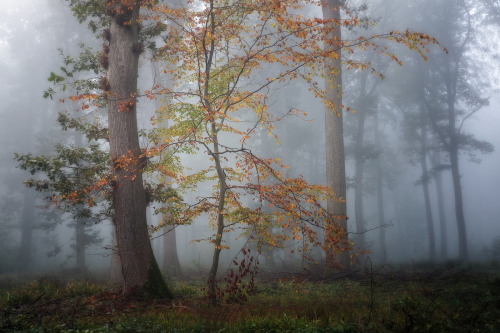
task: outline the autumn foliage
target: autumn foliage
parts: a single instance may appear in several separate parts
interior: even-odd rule
[[[358,62],[352,56],[355,52],[368,50],[402,63],[381,40],[389,40],[415,50],[425,57],[428,45],[437,43],[435,39],[425,34],[408,31],[361,37],[351,40],[328,40],[329,32],[340,27],[353,29],[366,27],[373,23],[361,19],[346,9],[343,20],[326,20],[320,17],[322,2],[307,0],[303,1],[253,0],[246,1],[214,0],[189,1],[181,8],[167,6],[159,1],[105,1],[105,10],[113,17],[120,16],[122,24],[127,25],[129,7],[139,4],[144,7],[140,20],[151,60],[165,65],[162,71],[174,83],[168,87],[155,82],[151,87],[123,100],[121,111],[126,113],[140,97],[167,101],[157,112],[153,124],[170,123],[168,128],[157,126],[149,135],[149,143],[139,158],[131,154],[115,160],[113,167],[145,170],[156,183],[151,191],[154,200],[168,203],[156,211],[166,217],[157,230],[167,224],[182,225],[207,214],[214,233],[208,241],[214,245],[214,257],[208,281],[211,301],[216,299],[215,279],[220,251],[227,247],[223,235],[228,232],[238,230],[257,244],[259,249],[268,246],[280,247],[286,242],[293,242],[292,251],[298,251],[304,258],[314,260],[310,254],[313,247],[336,252],[351,249],[352,245],[337,224],[337,217],[329,215],[324,207],[327,199],[335,197],[335,190],[321,185],[309,184],[302,178],[289,178],[286,174],[287,167],[277,158],[264,158],[256,155],[252,149],[252,140],[267,134],[279,144],[279,138],[274,132],[274,124],[292,115],[312,113],[316,110],[272,110],[272,92],[294,80],[300,80],[314,96],[321,99],[334,112],[340,108],[350,109],[342,105],[333,105],[327,98],[322,79],[325,75],[325,59],[338,57],[337,50],[342,50],[344,68],[348,70],[369,70],[383,78],[369,63]],[[99,98],[106,98],[93,91],[70,97],[71,101],[80,105],[80,109],[99,106]],[[187,169],[178,154],[185,156],[204,154],[206,162],[197,170]],[[211,193],[198,193],[193,202],[184,201],[181,195],[198,188],[202,182],[212,185]],[[100,187],[105,192],[117,179],[103,178],[88,188],[94,192]],[[170,183],[176,190],[164,191],[164,182]],[[330,232],[325,240],[323,231],[326,227]]]

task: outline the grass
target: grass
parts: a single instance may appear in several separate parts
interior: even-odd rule
[[[500,332],[500,275],[496,272],[482,272],[469,270],[441,269],[406,273],[402,272],[381,274],[369,273],[339,280],[295,281],[291,279],[286,281],[267,278],[258,282],[256,290],[246,302],[208,306],[199,281],[173,281],[172,286],[176,295],[175,301],[159,300],[126,300],[121,298],[118,290],[101,283],[94,283],[87,281],[67,281],[45,278],[15,286],[0,287],[0,331],[5,332],[275,332]]]

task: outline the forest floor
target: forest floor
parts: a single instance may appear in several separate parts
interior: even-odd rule
[[[14,276],[0,278],[0,332],[257,332],[500,332],[500,269],[463,268],[451,265],[434,268],[388,271],[356,271],[349,275],[335,274],[325,277],[308,273],[294,276],[276,275],[265,273],[259,275],[253,291],[245,301],[243,295],[230,295],[217,306],[209,306],[200,279],[179,279],[169,281],[176,296],[173,300],[122,299],[118,288],[90,280],[46,277],[22,283]]]

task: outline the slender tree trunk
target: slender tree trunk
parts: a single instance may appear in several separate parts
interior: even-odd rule
[[[355,217],[357,233],[357,246],[364,250],[366,245],[364,236],[365,228],[363,200],[363,187],[364,165],[364,155],[363,151],[364,131],[365,131],[364,127],[366,115],[366,111],[363,104],[362,110],[358,110],[357,117],[357,130],[355,148]],[[367,94],[361,93],[360,99],[365,98]],[[361,90],[364,91],[365,84],[362,82]]]
[[[327,200],[327,211],[334,218],[334,222],[339,224],[342,231],[341,239],[346,246],[348,241],[346,198],[345,158],[344,151],[343,126],[342,109],[342,81],[341,48],[339,43],[341,40],[341,27],[337,25],[327,37],[330,42],[325,45],[326,51],[331,52],[332,56],[326,59],[325,64],[326,75],[325,76],[325,86],[327,90],[327,97],[334,109],[327,107],[325,111],[326,178],[326,184],[335,194],[338,200]],[[331,0],[329,1],[324,1],[322,6],[323,18],[326,20],[340,20],[340,8],[343,4],[343,0]],[[336,260],[331,245],[331,240],[337,237],[329,227],[325,228],[325,244],[326,264],[331,265]],[[338,262],[343,269],[347,271],[350,269],[350,253],[346,250],[339,255]]]
[[[217,224],[217,232],[214,244],[214,250],[212,264],[208,277],[208,294],[209,302],[213,305],[217,304],[216,291],[216,279],[219,261],[220,253],[222,249],[222,237],[224,229],[224,215],[223,213],[225,205],[225,198],[227,189],[226,180],[226,176],[222,167],[220,160],[219,147],[217,135],[217,129],[214,121],[212,121],[212,129],[214,144],[214,150],[212,156],[214,160],[219,180],[219,196]]]
[[[182,274],[181,266],[178,257],[176,242],[176,238],[175,227],[171,226],[167,226],[163,229],[166,233],[163,237],[163,256],[162,271],[168,276],[181,276]]]
[[[85,244],[85,219],[78,218],[75,222],[75,243],[76,265],[76,269],[80,272],[86,272],[85,255],[85,248],[87,244]],[[82,148],[83,145],[82,140],[82,133],[77,131],[75,134],[75,148]],[[78,204],[77,210],[83,210],[84,206],[83,204]]]
[[[427,227],[429,243],[429,258],[431,261],[435,261],[435,244],[434,225],[432,213],[431,206],[429,191],[428,180],[429,176],[427,164],[427,135],[426,126],[423,120],[422,123],[420,137],[420,162],[422,174],[422,184],[425,204]],[[425,119],[423,111],[422,114],[422,119]]]
[[[448,132],[449,142],[448,147],[450,158],[450,163],[454,190],[455,210],[458,232],[459,260],[468,261],[469,257],[468,250],[466,226],[463,207],[462,188],[459,168],[458,145],[458,131],[456,128],[456,112],[455,108],[456,92],[458,64],[456,64],[455,74],[451,74],[451,69],[448,68],[448,71],[446,75],[445,82],[447,93],[448,119]]]
[[[459,243],[459,257],[461,260],[468,261],[469,258],[468,253],[468,249],[466,227],[464,214],[463,209],[463,203],[461,181],[459,169],[458,156],[458,148],[456,147],[456,143],[451,145],[450,153],[450,157],[452,176],[454,190],[455,204],[455,210],[457,222]]]
[[[163,230],[165,234],[162,239],[163,257],[162,270],[166,276],[178,276],[182,275],[181,266],[178,257],[176,242],[176,228],[170,225],[166,225]],[[174,80],[173,76],[167,73],[163,73],[157,68],[164,68],[164,65],[160,63],[160,66],[156,67],[152,61],[151,66],[152,74],[156,82],[158,77],[163,76],[162,86],[168,89],[172,89],[174,86]],[[159,125],[160,127],[167,128],[169,127],[168,120],[164,118]],[[156,98],[155,103],[158,110],[162,106],[160,101]],[[168,106],[170,104],[170,100],[166,99],[162,102]],[[166,178],[166,186],[170,186],[169,183],[170,179]],[[173,6],[174,1],[170,1],[169,5]],[[169,218],[164,215],[163,220],[167,220]]]
[[[437,170],[439,171],[435,172],[434,180],[436,188],[438,209],[439,216],[440,234],[440,249],[441,259],[447,259],[448,256],[447,251],[447,237],[446,222],[444,206],[443,183],[441,171]],[[431,164],[434,169],[441,167],[441,155],[439,151],[433,151],[431,158]]]
[[[35,197],[35,191],[29,188],[24,188],[24,198],[22,215],[21,226],[21,242],[20,246],[19,255],[18,267],[19,271],[27,271],[31,269],[32,259],[33,259],[31,254],[32,248],[32,236],[34,227],[34,223]]]
[[[113,190],[114,215],[113,220],[116,231],[118,249],[122,267],[124,295],[135,294],[144,294],[150,297],[169,297],[171,294],[164,281],[153,253],[147,229],[145,192],[143,186],[142,173],[143,161],[139,144],[136,111],[136,101],[139,51],[139,6],[134,2],[128,6],[122,6],[119,1],[113,1],[112,6],[119,7],[123,13],[114,15],[111,21],[110,36],[108,80],[110,87],[108,102],[109,140],[114,179]],[[123,25],[123,14],[128,22]]]
[[[85,245],[86,247],[85,240],[85,221],[79,218],[76,222],[75,233],[76,267],[79,272],[86,272],[85,253]]]
[[[381,162],[382,158],[381,154],[379,154],[376,160],[377,187],[377,205],[378,209],[379,231],[379,235],[380,249],[382,262],[385,262],[387,258],[386,248],[385,221],[384,200],[383,191],[383,177],[382,166]],[[374,118],[375,144],[378,150],[382,150],[379,125],[379,112],[380,111],[376,110]]]

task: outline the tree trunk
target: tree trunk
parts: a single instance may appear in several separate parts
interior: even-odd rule
[[[384,203],[383,190],[383,176],[381,160],[382,158],[381,153],[378,154],[376,161],[377,193],[378,221],[379,219],[379,238],[381,257],[382,262],[385,263],[387,256],[386,250],[385,219]],[[375,145],[380,152],[381,150],[382,150],[381,141],[380,137],[381,135],[379,127],[379,117],[378,110],[376,110],[374,117]]]
[[[208,277],[208,294],[209,302],[213,305],[217,304],[216,291],[216,279],[218,268],[220,253],[222,249],[222,237],[224,229],[224,218],[225,198],[227,189],[226,176],[220,161],[219,147],[216,126],[214,121],[212,119],[212,129],[214,145],[214,150],[212,156],[214,158],[215,166],[218,175],[219,183],[219,189],[217,225],[217,232],[214,244],[214,250],[212,264]]]
[[[462,191],[459,167],[458,146],[458,135],[456,127],[456,112],[455,107],[457,78],[458,64],[456,66],[454,75],[448,66],[445,78],[445,82],[447,94],[448,118],[448,134],[449,140],[448,149],[450,157],[450,163],[454,190],[455,210],[457,223],[458,233],[459,259],[465,261],[469,260],[466,229],[465,216],[464,218]]]
[[[465,219],[463,209],[463,204],[461,183],[458,160],[458,148],[456,142],[450,145],[450,158],[455,200],[455,210],[457,222],[459,243],[459,259],[467,262],[469,258],[468,253],[468,249],[466,229]]]
[[[32,237],[34,226],[35,193],[32,189],[28,188],[24,188],[24,198],[22,215],[21,226],[21,241],[19,254],[18,269],[24,272],[30,270],[31,264],[33,259],[31,255],[32,245]]]
[[[79,272],[86,272],[85,255],[85,246],[86,248],[85,239],[85,221],[81,219],[76,220],[75,235],[75,241],[76,263],[76,267]]]
[[[163,237],[163,257],[162,270],[166,275],[171,277],[176,276],[181,276],[182,274],[181,266],[178,257],[176,242],[176,235],[174,226],[166,226],[163,231],[167,233]]]
[[[348,239],[346,202],[346,187],[344,146],[343,131],[342,104],[342,81],[341,48],[339,44],[341,40],[341,27],[337,25],[327,37],[327,39],[332,42],[326,44],[325,49],[335,55],[325,60],[325,86],[327,90],[327,97],[334,109],[327,107],[325,111],[326,180],[326,184],[335,194],[338,200],[327,200],[327,211],[334,219],[335,223],[339,223],[342,233],[341,237],[343,242],[347,246]],[[324,20],[340,20],[340,8],[343,3],[343,0],[331,0],[323,2],[322,11]],[[334,252],[329,243],[330,240],[336,237],[330,228],[325,228],[325,244],[326,264],[331,265],[335,260]],[[350,269],[350,258],[349,253],[346,249],[340,255],[338,262],[343,269],[347,271]]]
[[[419,136],[420,144],[420,162],[422,174],[422,184],[425,204],[427,227],[429,243],[429,258],[431,261],[435,261],[435,245],[434,224],[432,214],[428,182],[429,184],[429,175],[427,165],[427,134],[425,122],[425,115],[423,111],[421,113],[422,121],[420,137]]]
[[[85,248],[87,244],[85,244],[85,219],[78,218],[75,222],[75,244],[76,264],[76,268],[78,272],[86,272],[85,255]],[[77,131],[75,134],[75,148],[83,148],[82,136],[81,132]],[[84,204],[77,204],[77,212],[84,209]]]
[[[166,276],[178,276],[182,275],[181,266],[178,257],[176,242],[176,230],[175,226],[167,225],[163,229],[164,234],[162,241],[163,253],[162,270]],[[151,62],[151,67],[153,78],[156,80],[163,75],[162,86],[169,90],[174,88],[174,76],[167,73],[163,73],[158,69],[166,66],[160,62],[160,66],[155,66],[153,62]],[[159,126],[165,128],[169,128],[168,120],[163,118]],[[162,105],[161,101],[155,98],[155,105],[158,110]],[[163,102],[167,107],[170,102],[165,96]],[[167,187],[169,184],[170,178],[167,177],[165,182]],[[170,1],[168,5],[173,6],[174,1]],[[167,220],[168,217],[163,216],[163,220]]]
[[[447,259],[448,256],[447,251],[447,237],[446,222],[443,197],[443,184],[442,175],[440,170],[436,171],[435,173],[434,180],[436,188],[438,209],[439,216],[440,234],[440,249],[441,259]],[[441,155],[439,151],[434,151],[431,156],[431,164],[434,169],[441,167]]]
[[[364,165],[364,154],[363,150],[364,132],[364,127],[366,115],[365,105],[363,104],[357,114],[357,130],[355,148],[355,216],[357,236],[356,238],[357,242],[357,246],[364,250],[366,245],[364,236],[365,228],[363,201],[363,187]],[[365,80],[362,80],[360,99],[362,100],[366,97]]]
[[[136,112],[136,101],[139,51],[139,28],[138,24],[139,6],[135,2],[127,6],[122,6],[119,1],[114,1],[111,6],[120,7],[121,13],[112,16],[110,31],[109,63],[108,78],[110,89],[108,99],[108,111],[110,156],[112,161],[114,181],[113,188],[114,215],[113,222],[115,226],[119,256],[121,261],[123,277],[123,295],[136,294],[143,294],[149,297],[170,297],[171,294],[164,281],[153,253],[147,229],[145,192],[143,187],[141,150],[139,145]]]

